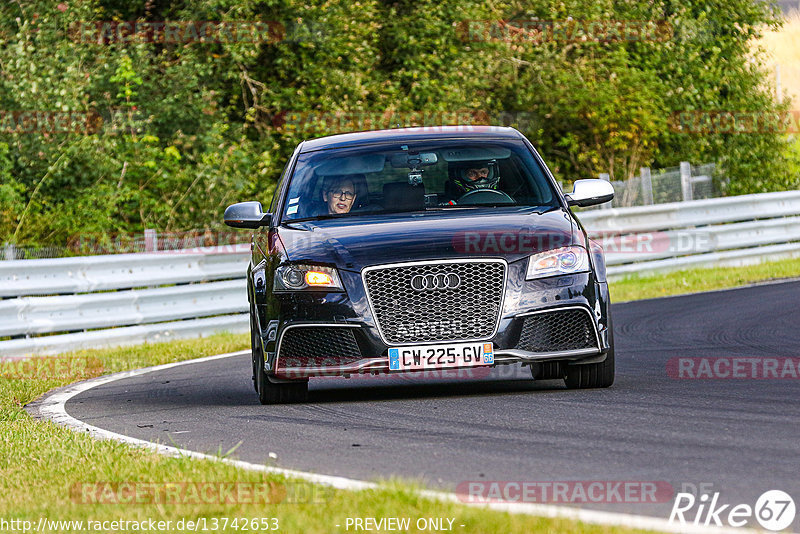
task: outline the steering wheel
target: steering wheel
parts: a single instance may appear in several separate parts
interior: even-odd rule
[[[468,203],[469,204],[516,204],[515,200],[509,195],[503,191],[492,189],[475,189],[464,194],[456,200],[456,204]]]

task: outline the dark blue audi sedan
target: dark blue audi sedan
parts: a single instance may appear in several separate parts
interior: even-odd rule
[[[247,273],[250,310],[254,384],[262,404],[305,401],[310,377],[367,373],[400,373],[519,364],[530,367],[533,379],[563,379],[569,388],[606,388],[614,382],[614,351],[603,250],[590,239],[569,206],[587,206],[612,200],[614,188],[604,180],[576,180],[572,193],[564,194],[533,145],[515,129],[479,126],[396,129],[337,135],[301,142],[287,163],[266,213],[256,200],[234,204],[224,212],[226,225],[254,229],[251,260]]]

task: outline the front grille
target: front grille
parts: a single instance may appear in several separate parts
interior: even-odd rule
[[[289,328],[284,333],[279,346],[278,363],[281,368],[313,367],[340,366],[357,361],[362,358],[352,328],[342,327],[309,326]]]
[[[405,343],[439,341],[456,341],[486,338],[494,333],[501,309],[504,289],[506,263],[500,261],[468,261],[402,265],[369,269],[364,272],[365,284],[376,320],[384,338],[389,343]],[[452,287],[420,289],[420,276],[431,280],[438,274],[442,285]]]
[[[540,313],[525,317],[521,335],[516,348],[522,350],[534,352],[544,352],[563,351],[593,348],[598,348],[593,321],[588,311],[584,309],[567,309]]]

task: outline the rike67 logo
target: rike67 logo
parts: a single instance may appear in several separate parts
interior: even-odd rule
[[[779,531],[787,528],[794,522],[796,510],[794,501],[788,494],[780,490],[770,490],[763,493],[756,501],[754,506],[747,504],[741,504],[733,505],[720,503],[720,492],[715,492],[711,495],[703,494],[698,497],[691,493],[677,493],[669,519],[670,523],[677,523],[683,526],[721,526],[744,527],[753,517],[763,529],[774,531]]]

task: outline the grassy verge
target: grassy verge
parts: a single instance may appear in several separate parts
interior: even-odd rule
[[[655,275],[637,276],[610,282],[610,290],[612,302],[620,302],[667,296],[737,287],[752,283],[785,278],[800,277],[800,258],[743,267],[734,267],[700,268]]]
[[[279,532],[345,532],[347,517],[409,517],[412,527],[417,518],[453,518],[453,531],[482,533],[579,532],[629,532],[625,529],[585,525],[571,521],[516,515],[428,500],[415,496],[413,483],[391,481],[374,490],[349,492],[287,480],[279,476],[245,471],[218,462],[167,457],[114,442],[99,441],[48,422],[35,421],[22,407],[48,390],[76,380],[68,376],[70,369],[85,377],[239,350],[248,346],[248,336],[223,334],[202,339],[106,350],[83,351],[57,358],[59,362],[82,362],[72,366],[60,364],[32,366],[3,362],[0,369],[0,425],[0,530],[22,530],[24,523],[1,524],[3,520],[31,521],[30,527],[38,528],[39,517],[52,521],[83,521],[84,532],[90,521],[171,521],[166,531],[193,530],[180,520],[201,520],[197,529],[202,532],[259,530],[276,525],[272,520],[243,528],[243,519],[276,518]],[[136,531],[132,524],[94,523],[97,531]],[[75,525],[45,523],[44,532],[80,531]],[[61,378],[41,379],[49,371]],[[27,371],[41,378],[24,376]]]

